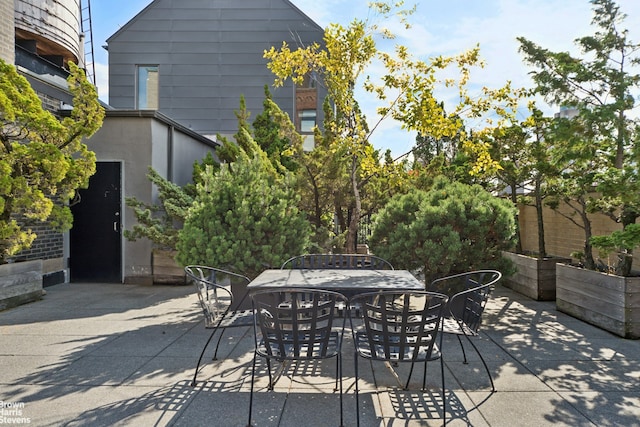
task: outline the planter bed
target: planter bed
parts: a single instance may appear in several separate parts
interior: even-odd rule
[[[0,265],[0,310],[6,309],[37,300],[41,299],[43,294],[42,263],[41,259],[30,261],[12,263]]]
[[[152,264],[153,284],[173,284],[182,285],[186,284],[186,279],[184,269],[177,264],[174,258],[177,252],[168,250],[162,250],[154,249],[152,255]]]
[[[569,258],[552,257],[541,258],[509,252],[503,252],[503,256],[511,260],[516,265],[517,269],[515,274],[507,278],[503,282],[504,286],[535,300],[547,301],[556,299],[556,263],[561,262],[570,262]]]
[[[557,264],[557,293],[556,304],[558,310],[620,336],[627,338],[636,339],[640,338],[640,277],[623,277],[585,269],[565,264]]]

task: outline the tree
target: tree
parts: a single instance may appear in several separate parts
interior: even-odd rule
[[[273,162],[271,163],[279,163],[288,170],[293,171],[299,166],[291,154],[292,141],[281,132],[281,127],[276,117],[282,113],[278,106],[273,101],[267,84],[264,88],[265,94],[265,99],[263,102],[263,110],[261,114],[257,115],[253,123],[253,134],[256,142]]]
[[[530,135],[522,126],[515,125],[508,128],[498,129],[488,138],[491,146],[491,154],[492,158],[500,159],[501,170],[497,171],[496,176],[499,185],[504,187],[499,189],[508,191],[511,202],[515,205],[518,203],[518,195],[522,194],[522,190],[528,186],[531,172],[530,149],[528,142]],[[516,253],[522,253],[522,248],[520,232],[518,221],[516,221],[517,232]]]
[[[176,250],[180,231],[197,194],[196,186],[202,183],[205,175],[219,171],[220,165],[209,151],[204,159],[193,164],[192,182],[181,187],[164,178],[150,166],[147,177],[158,189],[160,204],[149,204],[132,197],[125,198],[127,206],[131,207],[138,222],[131,230],[124,230],[124,237],[133,241],[142,238],[148,238],[159,248]],[[271,117],[283,113],[272,100],[269,92],[265,89],[264,111],[256,120],[257,126],[253,130],[249,124],[250,113],[246,109],[245,96],[240,97],[239,108],[235,113],[238,120],[238,130],[234,136],[235,143],[221,137],[222,146],[218,148],[217,155],[222,162],[233,163],[239,157],[259,154],[267,163],[270,161],[274,169],[284,171],[280,163],[281,156],[279,154],[288,138],[280,136],[280,126]],[[258,143],[253,136],[254,132],[261,136],[260,144],[264,145],[266,152],[260,149]],[[269,156],[268,161],[264,156]]]
[[[501,256],[501,251],[512,247],[515,234],[515,208],[510,201],[494,196],[478,185],[469,185],[452,181],[440,176],[429,191],[414,189],[405,194],[394,197],[375,217],[370,244],[375,254],[386,259],[398,268],[422,271],[427,282],[439,277],[484,268],[495,268],[507,275],[513,270],[509,262]]]
[[[183,265],[192,264],[212,265],[241,272],[253,278],[267,267],[278,267],[291,256],[304,252],[309,242],[309,225],[304,215],[297,207],[298,202],[290,175],[280,176],[258,153],[252,156],[242,153],[233,164],[222,164],[220,170],[214,173],[210,167],[202,176],[203,182],[197,185],[197,196],[179,235],[177,261]]]
[[[129,240],[134,241],[141,238],[147,238],[160,248],[175,250],[178,242],[178,235],[186,217],[188,210],[192,205],[196,187],[192,185],[182,188],[163,177],[150,166],[146,177],[158,188],[160,204],[148,204],[140,201],[134,197],[128,197],[124,200],[128,206],[133,209],[138,224],[133,225],[132,230],[126,230],[122,233]],[[199,178],[205,164],[212,165],[213,158],[209,155],[202,163],[196,162],[194,166],[194,177]]]
[[[36,221],[45,223],[57,230],[63,231],[71,228],[72,216],[67,202],[73,198],[77,189],[87,187],[89,177],[95,173],[95,155],[81,140],[91,136],[101,127],[105,110],[100,106],[95,88],[87,80],[83,70],[69,62],[70,73],[67,80],[74,107],[69,116],[61,120],[42,107],[42,103],[26,79],[18,74],[14,66],[0,61],[0,264],[18,252],[29,248],[36,236],[27,225]]]
[[[510,200],[515,204],[520,203],[533,206],[536,210],[538,237],[538,245],[537,256],[542,258],[546,257],[543,214],[544,202],[548,192],[549,182],[558,175],[550,163],[550,151],[553,146],[551,119],[544,116],[532,101],[529,106],[530,116],[520,122],[514,120],[511,126],[496,129],[492,134],[487,136],[492,158],[499,159],[501,168],[496,172],[495,177],[498,181],[498,191],[503,191],[506,186],[509,192]],[[517,253],[522,253],[520,230],[518,229]]]
[[[392,118],[399,121],[406,128],[438,139],[446,137],[454,138],[463,127],[463,116],[480,117],[495,107],[495,102],[504,103],[511,90],[509,84],[498,90],[484,90],[481,97],[470,96],[464,89],[469,80],[470,67],[481,65],[478,48],[453,57],[437,57],[428,62],[412,59],[406,47],[398,46],[394,55],[377,50],[374,36],[380,29],[377,25],[356,19],[346,28],[337,24],[331,24],[325,30],[324,39],[325,47],[315,44],[293,50],[285,43],[278,49],[273,47],[265,53],[269,67],[276,77],[274,85],[279,86],[289,77],[298,85],[312,72],[325,85],[335,113],[332,121],[325,123],[325,128],[332,136],[331,149],[336,157],[345,159],[348,170],[353,207],[351,211],[346,242],[346,251],[355,251],[355,240],[362,211],[362,191],[368,183],[367,177],[375,175],[380,167],[380,159],[375,156],[369,138],[383,119]],[[465,138],[461,143],[472,160],[472,173],[479,174],[494,170],[499,165],[489,157],[486,145]],[[378,109],[380,118],[375,126],[369,127],[355,96],[357,84],[376,95],[385,105]],[[451,114],[444,114],[442,104],[433,94],[438,86],[457,89],[461,100]],[[373,2],[371,7],[385,18],[395,13],[401,17],[401,22],[407,24],[406,18],[413,11],[399,10],[394,6],[402,7],[403,1],[398,1],[392,6],[385,2]],[[380,60],[385,69],[385,74],[378,85],[368,79],[361,80],[366,69],[375,60]],[[436,73],[455,66],[461,75],[458,80],[447,77],[438,78]],[[499,106],[504,111],[514,105]],[[391,37],[389,32],[381,30],[384,36]]]
[[[640,145],[637,130],[637,120],[632,118],[630,113],[637,105],[633,92],[640,82],[640,75],[631,72],[634,66],[640,63],[640,57],[636,54],[640,46],[630,41],[627,30],[621,30],[619,26],[625,17],[613,0],[592,0],[594,15],[592,22],[597,28],[593,35],[578,38],[575,42],[583,55],[579,58],[565,52],[555,52],[545,49],[522,37],[518,38],[526,62],[538,69],[532,73],[538,93],[554,104],[577,109],[578,115],[571,120],[575,134],[563,144],[557,142],[556,158],[564,162],[565,175],[563,179],[565,199],[573,198],[577,213],[582,220],[585,232],[585,260],[588,267],[594,266],[590,248],[591,231],[587,213],[600,211],[622,225],[623,230],[635,222],[640,215],[640,179],[637,168]],[[630,275],[633,247],[621,247],[615,271],[621,275]],[[599,197],[589,196],[594,191],[599,193]]]
[[[335,108],[335,113],[332,121],[324,120],[330,134],[335,137],[331,150],[337,157],[346,159],[349,163],[349,175],[354,204],[345,246],[347,251],[355,252],[356,246],[355,238],[361,214],[361,187],[360,183],[361,163],[371,149],[367,139],[367,126],[365,118],[360,112],[354,93],[357,79],[376,54],[375,44],[372,37],[366,34],[366,24],[361,21],[354,21],[347,30],[339,25],[330,25],[325,31],[324,39],[326,50],[321,48],[317,43],[291,51],[285,42],[279,50],[273,47],[264,54],[269,61],[268,66],[276,76],[275,86],[279,86],[288,78],[292,78],[295,84],[301,84],[306,76],[315,72],[325,85],[330,99]]]

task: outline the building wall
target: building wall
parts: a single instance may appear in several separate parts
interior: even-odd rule
[[[0,0],[0,59],[1,59],[8,63],[14,63],[14,0]]]
[[[203,159],[209,151],[213,153],[216,145],[211,141],[183,127],[160,113],[150,111],[108,110],[102,128],[86,141],[88,148],[96,153],[98,161],[122,161],[123,184],[122,191],[122,228],[131,230],[136,221],[133,211],[125,206],[124,199],[130,196],[146,203],[158,203],[157,190],[146,177],[150,165],[164,177],[179,185],[183,185],[191,181],[191,172],[194,161]],[[145,238],[131,243],[122,237],[124,279],[125,283],[151,283],[152,272],[151,257],[152,243]],[[171,176],[173,170],[175,176]]]
[[[65,60],[76,60],[79,52],[79,0],[0,0],[0,58],[15,65],[19,73],[25,77],[41,100],[44,108],[56,114],[62,103],[72,104],[72,97],[68,90],[66,79],[68,73],[63,66]],[[64,235],[41,223],[29,225],[38,236],[30,249],[16,254],[15,260],[43,259],[43,282],[45,286],[62,282],[66,280],[65,272],[66,266]]]
[[[220,0],[207,2],[199,0],[156,0],[108,39],[109,63],[109,103],[113,108],[136,108],[136,65],[157,65],[159,70],[159,111],[191,129],[204,135],[222,134],[229,137],[237,132],[237,119],[233,111],[238,110],[240,97],[244,95],[247,107],[254,119],[262,110],[265,85],[272,85],[274,78],[262,53],[272,46],[280,47],[284,41],[295,47],[300,43],[307,45],[313,42],[322,42],[323,30],[287,0]],[[272,90],[274,101],[295,120],[295,99],[293,85],[289,81],[284,87]],[[318,123],[322,123],[322,93],[316,99]]]
[[[560,213],[570,214],[571,210],[568,206],[561,204],[558,211],[545,207],[543,214],[545,233],[545,241],[546,251],[548,255],[564,257],[571,257],[572,252],[583,252],[584,246],[584,231]],[[519,223],[521,231],[523,251],[538,253],[537,220],[535,207],[520,205],[519,210]],[[620,230],[622,227],[606,216],[601,214],[594,214],[590,216],[592,223],[592,235],[606,235],[616,230]],[[634,259],[640,259],[640,250],[635,250]],[[633,269],[640,269],[640,262],[634,262]],[[594,258],[599,258],[598,251],[594,249]],[[601,260],[607,265],[607,259]]]

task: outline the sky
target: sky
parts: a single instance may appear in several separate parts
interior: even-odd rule
[[[454,55],[468,50],[479,44],[481,57],[487,63],[483,69],[473,69],[471,76],[473,88],[498,88],[511,81],[513,87],[532,87],[528,74],[533,68],[523,63],[516,38],[522,36],[551,51],[567,51],[578,55],[574,42],[576,38],[593,34],[592,19],[592,4],[587,0],[421,0],[413,2],[407,0],[406,4],[417,4],[417,12],[409,18],[412,26],[408,31],[390,21],[388,25],[398,36],[394,42],[408,47],[413,55],[424,60],[440,55]],[[149,4],[152,0],[92,0],[91,4],[96,82],[101,99],[108,103],[108,53],[102,47],[108,38]],[[291,0],[295,5],[323,28],[332,23],[347,25],[355,19],[368,19],[367,0]],[[402,129],[399,124],[386,119],[374,132],[370,140],[376,149],[390,149],[395,158],[409,152],[415,143],[415,134]],[[618,0],[617,4],[627,16],[623,28],[628,29],[631,40],[640,43],[640,0]],[[371,125],[377,121],[376,108],[381,105],[371,96],[362,91],[357,94],[359,102]],[[558,109],[553,106],[542,106],[549,115]],[[373,76],[377,75],[375,66],[368,72]],[[471,126],[483,126],[480,122]]]

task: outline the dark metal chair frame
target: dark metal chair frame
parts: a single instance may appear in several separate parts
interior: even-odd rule
[[[251,290],[250,295],[255,313],[254,326],[255,348],[252,369],[248,425],[251,427],[254,385],[257,357],[266,359],[269,378],[269,390],[273,389],[275,382],[272,375],[271,360],[279,362],[317,360],[336,357],[336,388],[340,394],[340,425],[343,425],[342,357],[341,350],[346,318],[342,318],[341,322],[336,321],[336,307],[338,303],[347,304],[347,298],[339,293],[325,290],[297,288],[286,288],[284,289],[267,289]]]
[[[382,258],[373,255],[363,254],[305,254],[292,257],[282,264],[281,269],[359,269],[357,268],[380,270],[394,270],[392,264]]]
[[[351,303],[359,306],[358,310],[350,310],[350,321],[355,349],[355,382],[357,425],[360,425],[358,374],[358,361],[360,357],[371,360],[395,363],[408,362],[412,364],[404,389],[408,389],[415,362],[425,362],[422,385],[422,389],[426,389],[426,365],[428,361],[440,360],[440,366],[442,383],[443,423],[446,424],[446,410],[444,365],[441,351],[442,347],[441,321],[448,299],[446,295],[432,292],[418,291],[384,291],[360,294],[351,299]]]
[[[492,391],[495,391],[495,386],[490,372],[485,360],[477,347],[471,339],[472,335],[477,337],[485,307],[495,284],[501,279],[502,273],[496,270],[477,270],[436,279],[429,285],[428,290],[443,293],[450,296],[447,313],[442,325],[443,333],[456,335],[462,350],[465,365],[468,361],[461,336],[465,337],[478,355],[490,380]]]
[[[216,345],[213,360],[216,360],[219,347],[226,328],[234,326],[251,326],[253,322],[253,312],[249,310],[231,310],[235,307],[241,307],[248,294],[246,291],[240,300],[236,304],[230,284],[222,284],[222,278],[227,277],[239,280],[246,287],[251,280],[246,276],[222,269],[207,266],[195,265],[189,265],[184,268],[187,280],[193,282],[196,288],[198,297],[205,319],[205,327],[212,330],[199,356],[191,386],[197,385],[197,377],[200,365],[206,350],[217,331],[221,330]]]

